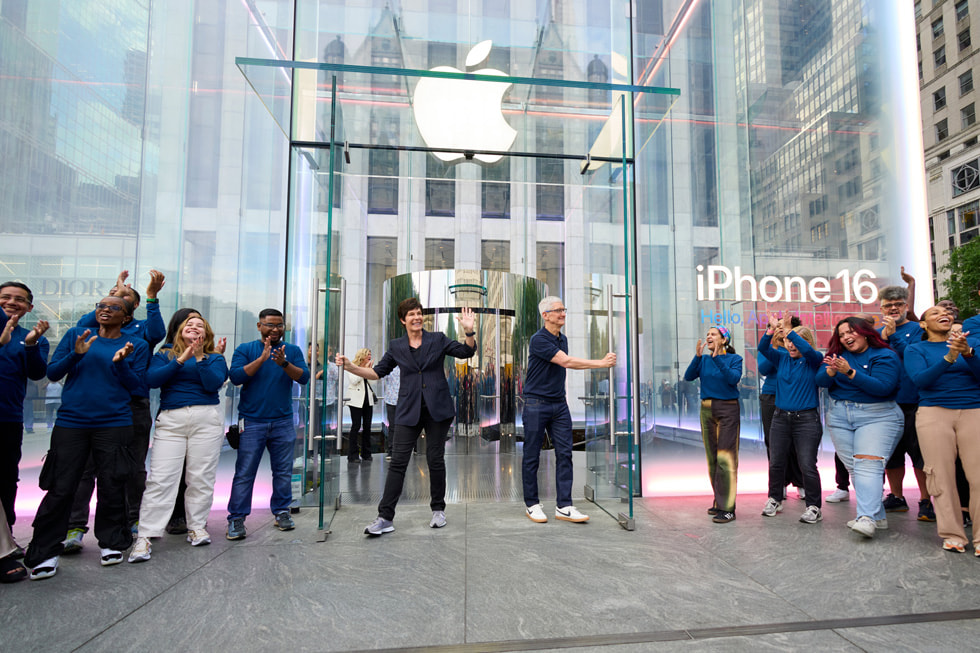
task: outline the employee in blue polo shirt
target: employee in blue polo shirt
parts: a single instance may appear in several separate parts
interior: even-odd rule
[[[572,419],[566,400],[566,369],[596,369],[613,367],[616,363],[616,355],[608,352],[602,359],[592,360],[570,357],[567,337],[560,331],[565,326],[567,310],[559,297],[547,296],[538,303],[544,326],[530,338],[528,364],[524,387],[524,405],[523,415],[524,437],[522,470],[524,499],[528,518],[541,524],[548,519],[539,500],[537,476],[544,433],[549,432],[555,448],[557,497],[555,519],[573,522],[585,522],[590,518],[572,505],[573,459]]]
[[[264,449],[268,448],[273,479],[273,489],[270,505],[278,529],[284,531],[295,528],[289,513],[292,497],[291,479],[294,443],[296,434],[293,424],[292,395],[293,381],[305,386],[310,374],[301,349],[295,345],[283,342],[285,323],[282,313],[273,307],[260,311],[257,327],[261,339],[239,345],[234,352],[229,377],[233,384],[242,386],[238,413],[244,424],[237,453],[236,467],[228,507],[227,540],[238,540],[246,537],[245,518],[251,513],[252,493],[256,474]]]
[[[14,506],[16,497],[23,436],[23,412],[27,379],[40,380],[46,375],[49,344],[43,334],[48,330],[48,323],[40,319],[30,331],[19,325],[19,320],[33,309],[33,296],[29,287],[20,282],[10,281],[0,284],[0,328],[6,331],[7,342],[0,348],[0,499],[8,524],[12,526],[15,520]]]

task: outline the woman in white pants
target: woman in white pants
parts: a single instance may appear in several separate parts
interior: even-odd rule
[[[148,386],[161,388],[161,409],[157,417],[149,473],[141,506],[138,537],[128,558],[131,563],[149,560],[151,552],[150,538],[162,536],[173,510],[182,471],[186,467],[185,507],[188,532],[187,540],[194,547],[212,542],[205,528],[212,503],[215,478],[224,432],[223,413],[219,404],[219,391],[228,376],[227,364],[215,343],[211,326],[197,314],[188,316],[180,326],[172,347],[164,346],[151,360],[147,376]]]

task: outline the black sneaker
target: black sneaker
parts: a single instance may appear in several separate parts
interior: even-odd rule
[[[896,497],[890,492],[883,501],[883,506],[886,512],[909,512],[909,507],[905,497]]]
[[[175,517],[169,521],[165,529],[168,534],[177,534],[175,535],[186,534],[188,531],[186,521],[186,519],[182,517]]]
[[[735,512],[719,511],[711,520],[715,523],[726,523],[736,520]]]
[[[719,508],[713,506],[708,509],[707,510],[707,514],[713,516],[714,516],[722,512]]]
[[[930,522],[935,522],[936,518],[934,509],[930,499],[926,498],[919,501],[918,506],[918,514],[917,518],[919,521]]]
[[[283,511],[275,514],[275,523],[277,528],[281,531],[293,530],[295,528],[295,524],[288,511]]]

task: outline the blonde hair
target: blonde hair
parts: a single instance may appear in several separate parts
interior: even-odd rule
[[[803,326],[797,326],[792,330],[801,336],[812,348],[816,349],[817,347],[815,337],[811,330],[807,327]]]
[[[168,350],[168,354],[171,359],[179,357],[188,347],[183,338],[182,333],[185,327],[191,319],[198,319],[202,321],[204,325],[204,337],[203,354],[212,354],[217,353],[214,342],[214,334],[209,324],[205,318],[197,313],[192,313],[180,324],[176,331],[174,338],[173,346]]]
[[[363,365],[363,364],[371,354],[371,350],[368,348],[360,348],[356,353],[352,361],[354,365],[359,367]]]

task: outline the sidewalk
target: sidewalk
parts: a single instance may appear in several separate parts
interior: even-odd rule
[[[942,551],[933,524],[916,522],[914,512],[889,515],[890,528],[869,541],[860,538],[843,526],[852,516],[852,503],[824,505],[824,522],[808,526],[797,521],[804,504],[792,498],[778,518],[761,518],[763,495],[739,495],[738,520],[725,526],[710,523],[705,497],[638,500],[635,532],[623,531],[614,520],[583,499],[576,504],[593,517],[587,524],[529,522],[519,502],[450,504],[446,529],[428,529],[429,511],[426,505],[400,506],[393,534],[368,539],[361,531],[376,513],[370,505],[344,506],[337,514],[326,542],[317,542],[316,510],[306,509],[296,516],[297,530],[280,533],[261,509],[248,520],[249,538],[234,543],[223,539],[224,511],[211,513],[212,546],[192,548],[178,535],[155,540],[151,562],[102,568],[93,539],[79,556],[65,556],[55,578],[0,587],[0,642],[6,651],[327,651],[405,649],[476,651],[561,650],[590,651],[709,650],[934,651],[972,648],[980,634],[980,559]],[[24,543],[29,537],[30,516],[23,516],[14,532]]]

